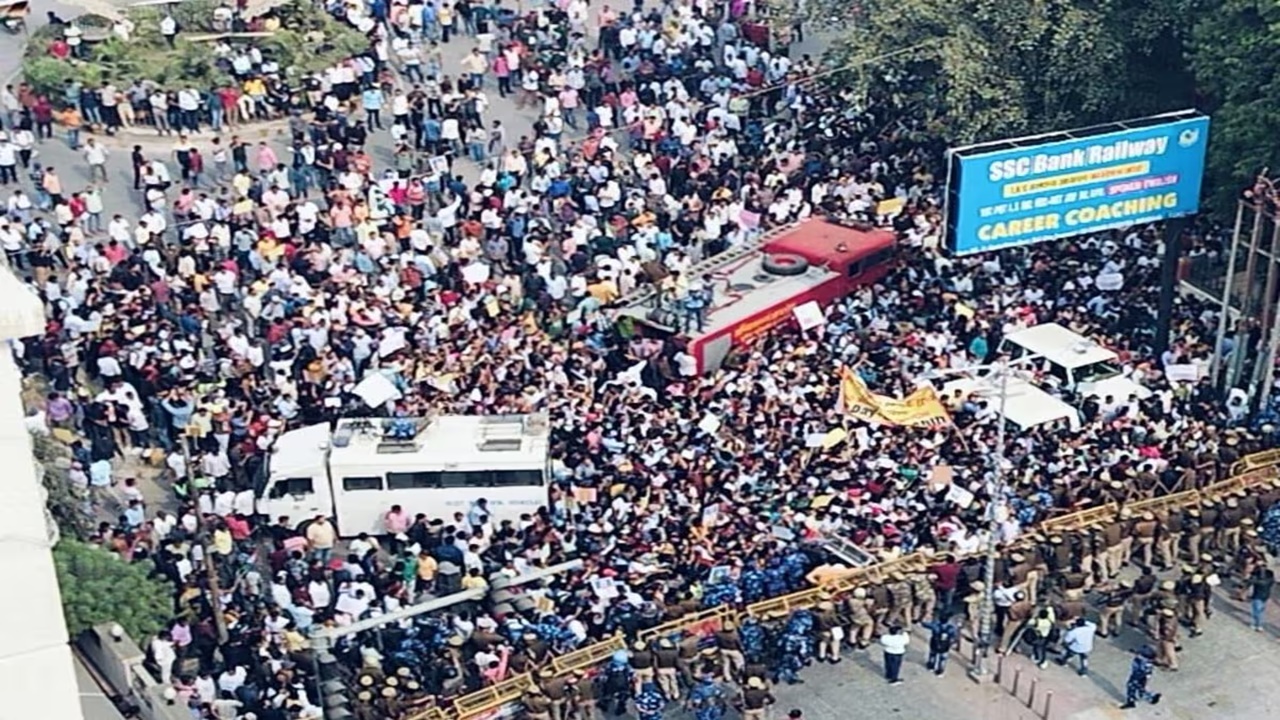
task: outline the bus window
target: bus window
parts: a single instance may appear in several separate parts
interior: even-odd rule
[[[539,470],[529,469],[523,470],[501,470],[492,472],[492,482],[494,486],[540,486],[544,484],[543,474]]]
[[[342,483],[344,491],[382,490],[382,478],[374,476],[367,476],[365,477],[344,477]]]
[[[441,477],[441,487],[448,488],[481,487],[490,485],[491,471],[453,471],[440,473]]]
[[[288,495],[305,495],[314,493],[314,486],[311,478],[288,478],[283,480],[278,481],[272,485],[270,493],[270,498],[282,498]]]
[[[425,471],[423,472],[397,472],[387,473],[387,487],[391,490],[434,488],[439,487],[441,473]]]
[[[874,253],[861,261],[862,267],[874,267],[891,260],[894,254],[893,248],[885,248]]]
[[[847,277],[858,277],[862,272],[864,265],[869,265],[871,264],[866,259],[848,264]]]

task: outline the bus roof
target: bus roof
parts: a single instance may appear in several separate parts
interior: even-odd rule
[[[549,423],[544,415],[461,416],[441,416],[419,419],[340,419],[334,432],[330,460],[332,466],[361,466],[404,467],[416,470],[459,469],[544,468],[548,458]],[[410,431],[398,437],[389,432],[398,422]]]
[[[311,476],[318,464],[322,464],[323,454],[328,447],[330,440],[328,423],[307,426],[283,433],[275,440],[270,461],[270,470],[273,477],[288,477],[297,475]]]
[[[1043,356],[1051,362],[1069,370],[1114,360],[1118,357],[1114,352],[1071,330],[1057,323],[1045,323],[1011,333],[1003,338],[1008,342],[1019,346],[1034,354]]]
[[[893,232],[883,229],[860,229],[826,219],[811,218],[795,225],[792,229],[769,238],[764,244],[765,251],[772,253],[791,253],[805,257],[813,264],[839,270],[847,263],[871,255],[876,252],[894,247],[897,238]]]

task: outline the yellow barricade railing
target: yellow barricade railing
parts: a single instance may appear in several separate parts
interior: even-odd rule
[[[759,618],[781,611],[787,613],[816,606],[827,593],[848,591],[857,586],[884,582],[894,571],[906,574],[924,571],[934,559],[922,552],[860,568],[852,568],[822,586],[751,604],[745,608],[744,614]],[[1192,506],[1203,500],[1254,487],[1280,476],[1280,448],[1246,456],[1232,465],[1232,477],[1201,489],[1182,492],[1173,495],[1131,503],[1125,506],[1135,512],[1156,512],[1179,506]],[[408,720],[467,720],[498,709],[519,699],[534,680],[526,673],[454,700],[452,712],[437,707],[411,716]],[[721,629],[727,620],[739,620],[739,613],[728,607],[723,606],[700,611],[640,632],[638,638],[647,642],[681,631],[691,631],[703,634]],[[552,660],[552,667],[558,676],[588,668],[602,663],[625,646],[624,638],[619,635]],[[1111,503],[1045,521],[1035,529],[1046,534],[1074,529],[1111,520],[1120,509],[1119,504]]]
[[[460,720],[465,720],[491,711],[520,698],[533,682],[532,677],[528,672],[513,677],[494,685],[458,698],[454,700],[454,716]]]
[[[625,638],[619,633],[602,642],[576,650],[552,660],[552,667],[558,675],[568,674],[577,670],[584,670],[601,663],[608,659],[619,650],[625,649]]]
[[[1235,476],[1242,475],[1252,470],[1265,467],[1273,467],[1280,464],[1280,449],[1274,449],[1251,454],[1244,457],[1234,463],[1230,470],[1230,475]]]
[[[736,620],[737,614],[732,608],[725,606],[719,606],[688,614],[682,617],[642,631],[638,634],[638,638],[647,643],[676,632],[691,629],[701,636],[722,629],[724,622],[731,619]]]
[[[1120,507],[1115,503],[1109,503],[1102,506],[1087,509],[1047,520],[1040,524],[1037,529],[1046,534],[1068,531],[1114,518]]]

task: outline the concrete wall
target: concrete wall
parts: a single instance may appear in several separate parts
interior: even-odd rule
[[[190,712],[184,707],[174,704],[164,697],[166,686],[160,683],[143,665],[145,654],[131,638],[125,635],[118,639],[111,636],[111,624],[102,624],[84,633],[76,641],[77,648],[116,695],[124,696],[128,701],[139,708],[141,717],[145,720],[191,720]]]
[[[82,720],[83,716],[67,631],[61,610],[60,591],[51,554],[52,543],[48,533],[41,482],[37,477],[21,399],[22,379],[7,341],[43,332],[44,321],[41,301],[6,268],[0,268],[0,455],[8,465],[0,477],[0,566],[14,586],[11,592],[0,593],[0,698],[4,698],[0,717],[51,720]]]

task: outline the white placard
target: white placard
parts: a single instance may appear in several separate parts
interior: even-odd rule
[[[353,388],[352,393],[363,400],[369,407],[374,408],[379,407],[390,401],[398,400],[402,397],[401,393],[390,380],[378,372],[373,372]]]
[[[709,413],[702,418],[697,427],[708,434],[714,435],[722,425],[722,423],[718,416]]]
[[[1172,382],[1180,381],[1187,382],[1195,382],[1199,380],[1200,374],[1199,366],[1193,363],[1188,363],[1184,364],[1171,364],[1165,367],[1166,377]]]
[[[1124,276],[1120,273],[1101,273],[1095,279],[1095,285],[1099,290],[1110,291],[1114,291],[1122,289],[1124,282]]]
[[[812,300],[794,307],[792,311],[798,323],[802,330],[808,330],[825,325],[827,321],[817,301]]]
[[[959,485],[952,483],[949,488],[946,495],[946,499],[954,503],[963,509],[968,508],[975,498],[973,493]]]
[[[812,433],[805,436],[805,448],[815,448],[822,447],[827,433]]]
[[[473,261],[464,267],[461,272],[464,281],[473,285],[483,284],[489,280],[491,275],[491,268],[487,263]]]
[[[620,596],[620,593],[613,578],[596,578],[591,581],[592,588],[597,597],[603,600],[609,600]]]

